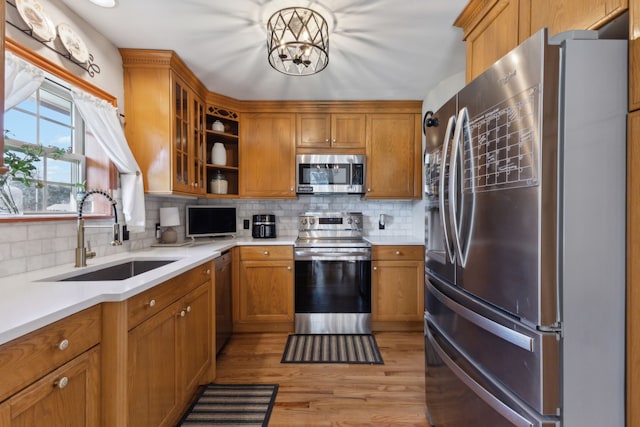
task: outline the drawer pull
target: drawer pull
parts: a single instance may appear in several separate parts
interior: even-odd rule
[[[69,345],[69,341],[67,339],[63,339],[58,345],[58,349],[62,351],[67,349]]]
[[[269,254],[269,252],[267,251],[265,251],[263,252],[264,256],[268,256]]]
[[[63,377],[60,379],[55,381],[54,383],[54,387],[61,389],[65,388],[68,384],[68,377]]]
[[[211,271],[210,269],[207,269],[204,274],[206,275],[210,275]]]
[[[157,300],[153,299],[151,300],[150,300],[148,304],[150,308],[151,307],[154,307],[156,305],[156,301]]]
[[[399,255],[397,256],[401,255],[401,252],[400,251],[396,251],[395,254],[395,255]]]

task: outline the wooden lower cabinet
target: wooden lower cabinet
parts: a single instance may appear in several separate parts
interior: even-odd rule
[[[233,299],[234,311],[234,332],[250,332],[291,331],[293,327],[294,313],[294,277],[293,246],[249,246],[239,248],[240,258],[236,283]]]
[[[100,346],[96,346],[73,359],[12,397],[0,405],[0,427],[26,427],[37,426],[66,427],[99,427],[101,422],[100,411]]]
[[[174,303],[129,332],[128,347],[128,394],[131,398],[128,408],[128,417],[129,425],[136,426],[158,426],[169,425],[177,418],[179,409],[179,393],[177,381],[178,373],[178,364],[176,346],[178,339],[178,314],[180,307],[180,303]]]
[[[385,246],[372,247],[372,295],[373,301],[372,308],[373,330],[419,330],[423,327],[424,305],[424,246]]]
[[[164,309],[129,332],[129,396],[135,396],[135,404],[129,406],[129,425],[142,426],[156,426],[173,425],[184,409],[185,400],[189,400],[196,390],[204,371],[208,368],[211,356],[210,309],[210,285],[205,283],[180,300]]]
[[[211,300],[210,292],[212,292],[210,284],[206,283],[194,290],[183,299],[179,320],[179,332],[178,359],[181,377],[180,384],[183,389],[182,394],[189,397],[195,393],[203,376],[211,361],[213,347],[212,343],[213,337],[211,325],[212,321]]]
[[[37,426],[43,425],[57,427],[88,427],[99,426],[101,421],[101,327],[102,321],[100,305],[96,305],[62,319],[0,346],[0,411],[0,427]]]
[[[212,334],[213,313],[212,280],[212,262],[208,262],[120,303],[104,303],[103,320],[110,328],[103,331],[103,348],[105,352],[103,378],[103,425],[147,427],[172,426],[177,423],[194,396],[199,385],[210,382],[213,378],[211,367],[214,349]]]

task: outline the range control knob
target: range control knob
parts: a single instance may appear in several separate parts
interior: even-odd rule
[[[315,218],[310,218],[309,222],[311,225],[315,224]]]
[[[353,220],[351,217],[348,217],[347,222],[348,224],[352,224]]]

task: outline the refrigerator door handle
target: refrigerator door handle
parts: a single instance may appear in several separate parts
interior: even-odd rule
[[[492,334],[512,344],[530,352],[534,352],[534,339],[497,323],[480,315],[447,297],[433,286],[429,286],[429,290],[439,301],[457,314],[474,324]]]
[[[457,256],[461,266],[465,267],[468,254],[475,209],[475,201],[473,196],[475,183],[474,168],[473,164],[474,159],[472,146],[469,150],[469,171],[471,175],[469,180],[472,186],[471,197],[471,208],[469,213],[465,211],[464,177],[465,161],[464,155],[460,160],[460,165],[458,165],[458,153],[460,149],[464,153],[465,147],[463,138],[466,136],[471,146],[471,140],[468,129],[469,125],[469,115],[467,107],[463,107],[458,113],[457,124],[454,134],[454,145],[452,151],[451,167],[449,172],[450,176],[449,182],[450,214],[452,221],[454,244]],[[462,228],[466,220],[470,225],[466,231],[466,235],[462,236]],[[458,168],[460,168],[461,182],[458,184],[457,180],[458,176]],[[457,199],[458,195],[457,186],[460,185],[460,200]],[[460,220],[458,221],[458,213],[460,213]],[[471,216],[467,221],[466,215]]]
[[[429,341],[442,360],[457,377],[479,397],[507,420],[517,427],[535,427],[532,423],[523,417],[490,393],[472,378],[460,367],[456,363],[436,341],[428,327],[425,327],[425,333]]]
[[[448,162],[449,144],[451,138],[451,134],[456,123],[456,118],[453,114],[448,121],[442,148],[441,165],[439,187],[439,200],[440,210],[443,232],[447,255],[449,256],[449,260],[453,263],[455,259],[455,254],[452,247],[451,236],[449,236],[449,222],[448,213],[445,207],[445,174]]]

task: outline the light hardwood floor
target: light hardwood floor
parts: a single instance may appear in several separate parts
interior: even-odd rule
[[[269,423],[269,427],[288,426],[294,427],[322,426],[430,426],[425,418],[424,385],[424,345],[422,332],[383,332],[374,334],[384,361],[383,365],[317,364],[280,364],[287,337],[286,333],[254,334],[235,334],[218,357],[216,383],[278,383],[279,387],[275,406]]]

